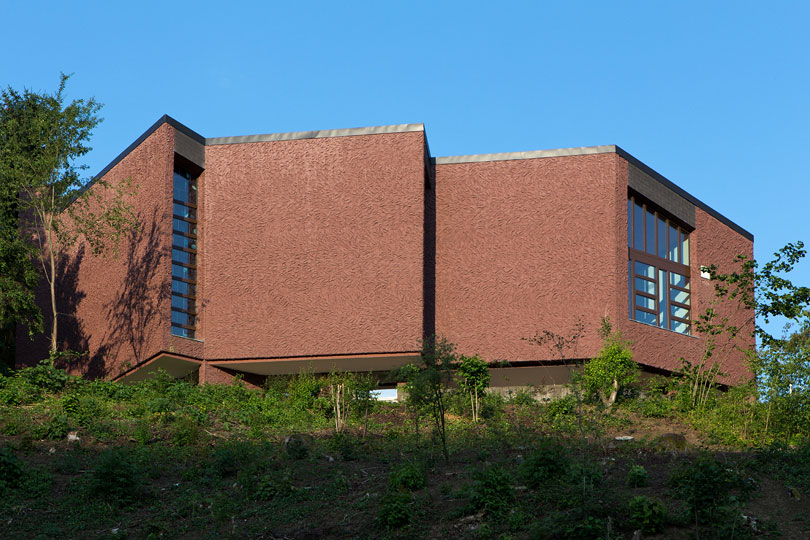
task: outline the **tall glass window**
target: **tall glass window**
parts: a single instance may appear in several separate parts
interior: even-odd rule
[[[632,195],[628,202],[628,231],[630,318],[637,321],[684,334],[691,333],[691,310],[689,232],[656,207]]]
[[[174,171],[173,204],[172,287],[171,310],[171,334],[189,338],[195,338],[196,327],[197,245],[198,236],[197,221],[197,181],[187,172],[180,170]]]

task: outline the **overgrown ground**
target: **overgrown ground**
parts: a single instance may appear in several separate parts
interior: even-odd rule
[[[263,392],[237,386],[196,386],[162,377],[133,386],[69,379],[54,370],[39,368],[16,377],[0,379],[0,535],[4,538],[475,538],[566,539],[629,538],[639,529],[643,538],[810,538],[810,444],[798,438],[793,446],[771,442],[754,444],[723,423],[679,414],[672,399],[659,394],[625,399],[609,416],[587,405],[581,430],[572,398],[541,405],[522,394],[509,399],[487,398],[480,423],[470,422],[462,397],[452,400],[448,426],[449,464],[445,460],[425,417],[420,420],[418,435],[413,415],[401,405],[375,404],[364,436],[362,411],[353,411],[346,432],[334,434],[328,402],[320,395],[318,380],[306,375],[276,382]],[[633,441],[615,441],[617,435],[633,435]]]

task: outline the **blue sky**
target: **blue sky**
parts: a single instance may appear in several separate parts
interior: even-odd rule
[[[442,2],[66,2],[45,1],[35,3],[13,2],[3,8],[5,53],[0,56],[0,86],[53,91],[60,71],[75,74],[69,85],[70,97],[94,96],[103,103],[103,122],[95,132],[88,172],[96,173],[165,112],[207,137],[423,122],[435,156],[616,144],[756,235],[756,258],[764,260],[788,241],[810,241],[810,31],[810,3],[804,2]],[[810,285],[810,263],[802,263],[793,279]]]

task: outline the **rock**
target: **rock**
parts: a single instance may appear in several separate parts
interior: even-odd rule
[[[662,449],[674,452],[685,452],[688,448],[688,444],[684,435],[676,433],[664,433],[657,441],[657,446]]]

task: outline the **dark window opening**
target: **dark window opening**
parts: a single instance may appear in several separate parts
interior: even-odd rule
[[[171,334],[189,338],[196,338],[196,322],[197,318],[196,305],[197,251],[197,179],[187,172],[179,169],[174,171],[173,184],[172,287],[171,306]]]

